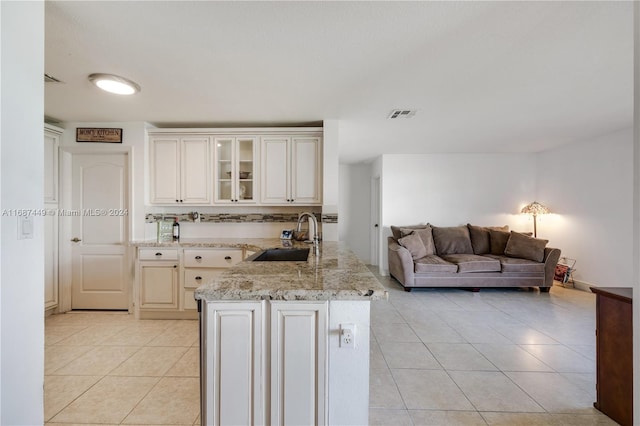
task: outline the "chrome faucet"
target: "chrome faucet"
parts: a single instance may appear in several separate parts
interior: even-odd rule
[[[313,228],[313,234],[311,234],[311,229],[309,229],[309,236],[308,234],[309,239],[305,240],[305,242],[312,243],[314,244],[316,253],[317,255],[318,249],[318,225],[317,220],[314,214],[309,212],[304,212],[299,214],[297,225],[296,232],[300,232],[302,223],[305,218],[307,218],[311,220]]]

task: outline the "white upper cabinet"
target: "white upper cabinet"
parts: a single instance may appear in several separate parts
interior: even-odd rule
[[[256,137],[221,137],[214,138],[215,160],[215,204],[256,204],[257,185],[255,161],[256,157]]]
[[[277,206],[288,205],[318,205],[322,203],[322,128],[238,128],[234,129],[155,129],[149,132],[148,171],[149,204],[156,205],[230,206],[235,205]]]
[[[60,141],[61,131],[50,126],[45,126],[44,131],[44,203],[58,203],[58,150]]]
[[[305,205],[321,204],[321,194],[322,171],[321,166],[322,149],[320,137],[294,136],[270,136],[262,138],[261,147],[261,204],[284,205],[298,204]]]
[[[211,180],[210,137],[204,136],[184,136],[160,135],[151,137],[149,142],[150,152],[149,160],[150,176],[150,203],[155,204],[207,205],[211,204]]]

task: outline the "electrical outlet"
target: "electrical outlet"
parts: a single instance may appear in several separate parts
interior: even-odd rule
[[[345,348],[355,348],[355,324],[340,324],[340,347]]]

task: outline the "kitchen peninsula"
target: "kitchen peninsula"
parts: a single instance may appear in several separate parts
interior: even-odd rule
[[[369,300],[387,298],[386,291],[361,261],[341,243],[323,242],[316,254],[312,248],[306,261],[253,261],[257,254],[234,266],[197,290],[195,296],[201,305],[201,371],[203,424],[366,424],[368,419],[369,361]],[[262,248],[274,248],[282,244],[265,243]],[[308,246],[295,242],[294,247]]]
[[[385,289],[362,262],[344,244],[337,242],[320,242],[317,254],[311,244],[268,239],[200,240],[194,239],[172,244],[138,243],[139,259],[141,250],[149,250],[164,256],[163,250],[176,250],[177,259],[168,262],[186,270],[193,266],[192,261],[208,262],[205,250],[222,250],[218,258],[229,263],[228,267],[207,278],[195,291],[201,323],[201,380],[202,424],[368,424],[370,301],[388,298]],[[306,261],[254,261],[261,251],[273,248],[311,248]],[[240,251],[238,261],[229,250]]]

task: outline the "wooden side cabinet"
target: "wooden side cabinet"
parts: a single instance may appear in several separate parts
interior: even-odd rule
[[[597,354],[596,383],[597,400],[594,404],[595,408],[602,412],[623,426],[633,425],[633,355],[632,351],[633,343],[632,320],[632,288],[605,288],[591,287],[591,291],[596,294],[596,350]]]

